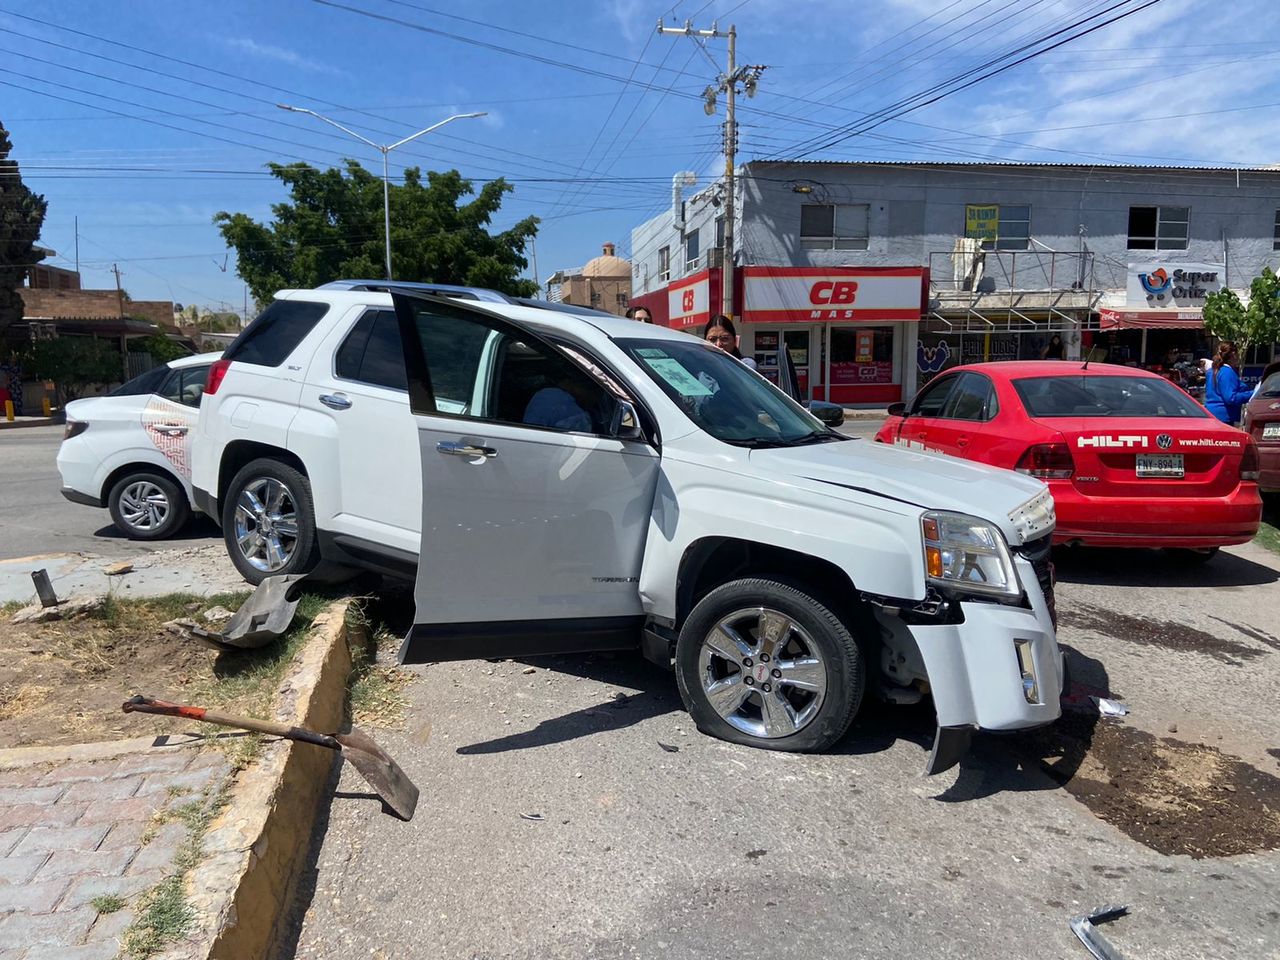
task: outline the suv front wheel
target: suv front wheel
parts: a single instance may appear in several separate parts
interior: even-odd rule
[[[252,461],[238,471],[224,493],[222,509],[222,527],[227,550],[234,565],[249,583],[257,584],[269,576],[307,573],[319,563],[320,555],[315,525],[313,499],[307,477],[291,466],[276,460],[264,458]]]
[[[752,577],[727,583],[710,592],[695,606],[679,633],[675,659],[677,679],[682,699],[699,729],[718,738],[759,748],[805,752],[827,749],[846,733],[860,705],[865,683],[864,659],[860,647],[846,625],[829,607],[802,588],[780,580]]]

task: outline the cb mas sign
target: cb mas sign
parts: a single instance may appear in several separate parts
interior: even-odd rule
[[[743,269],[743,320],[756,323],[805,323],[827,321],[914,321],[919,320],[924,300],[926,271],[922,268],[859,268],[849,267],[807,268],[750,266]]]

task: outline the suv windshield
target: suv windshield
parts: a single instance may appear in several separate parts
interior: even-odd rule
[[[784,446],[793,444],[847,439],[828,428],[726,352],[702,342],[632,339],[617,342],[700,429],[725,442],[745,446]]]
[[[1078,375],[1024,378],[1014,380],[1013,384],[1029,415],[1035,418],[1076,417],[1137,417],[1204,418],[1209,415],[1191,398],[1166,380],[1153,376],[1093,375],[1082,373]]]
[[[1258,390],[1258,396],[1275,397],[1280,395],[1280,371],[1276,371],[1265,377]]]

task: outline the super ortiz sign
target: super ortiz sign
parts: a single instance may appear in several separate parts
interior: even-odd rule
[[[918,320],[921,314],[925,271],[921,268],[802,268],[746,267],[744,271],[742,318],[749,322],[873,321]]]

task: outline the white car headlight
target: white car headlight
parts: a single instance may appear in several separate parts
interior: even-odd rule
[[[926,574],[929,581],[937,585],[972,593],[1011,597],[1019,596],[1021,591],[1010,551],[1003,535],[997,527],[977,517],[943,511],[930,511],[922,516],[922,528]]]

